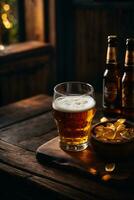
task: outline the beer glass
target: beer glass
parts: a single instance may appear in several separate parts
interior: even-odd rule
[[[94,90],[92,86],[90,84],[81,82],[65,82],[59,84],[54,87],[54,92],[52,105],[53,109],[53,115],[57,126],[59,137],[60,142],[60,146],[63,150],[72,151],[80,151],[86,149],[88,145],[88,141],[90,136],[91,123],[94,115],[95,113],[95,105],[96,103],[94,97]]]

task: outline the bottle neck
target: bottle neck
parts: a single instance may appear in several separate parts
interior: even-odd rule
[[[125,67],[133,66],[134,68],[134,50],[126,50],[125,59]]]
[[[117,51],[116,47],[114,47],[108,46],[107,50],[106,63],[107,64],[116,64],[117,66]]]

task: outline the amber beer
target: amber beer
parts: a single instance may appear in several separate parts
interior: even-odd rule
[[[117,36],[113,35],[109,36],[108,37],[108,43],[106,59],[106,64],[104,73],[103,78],[103,110],[106,115],[108,115],[115,116],[120,114],[121,112],[121,73],[117,60]]]
[[[134,38],[128,38],[126,41],[126,51],[125,56],[124,73],[122,79],[122,113],[125,118],[132,120],[134,120]]]
[[[57,127],[60,138],[60,147],[65,150],[76,151],[80,151],[84,149],[88,146],[88,142],[90,135],[91,122],[95,113],[95,102],[94,98],[88,95],[71,95],[67,96],[62,96],[55,99],[54,100],[52,105],[54,118],[56,122]]]

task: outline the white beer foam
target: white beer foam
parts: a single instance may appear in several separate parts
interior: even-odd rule
[[[52,105],[52,107],[56,110],[64,112],[80,112],[88,110],[94,107],[96,103],[94,99],[90,96],[67,96],[63,97],[60,97],[54,100],[54,101]]]

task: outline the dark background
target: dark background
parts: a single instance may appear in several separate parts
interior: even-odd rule
[[[46,48],[36,51],[34,45],[30,50],[31,53],[19,51],[19,59],[16,59],[16,55],[12,57],[12,61],[7,59],[6,55],[0,55],[0,94],[1,98],[0,103],[2,105],[21,99],[41,93],[47,93],[52,95],[53,91],[53,86],[58,83],[64,81],[74,80],[87,82],[93,85],[96,92],[102,93],[102,77],[105,66],[105,62],[107,43],[107,36],[114,34],[118,36],[119,43],[118,48],[118,59],[120,67],[123,68],[125,49],[125,40],[129,37],[134,37],[134,5],[133,1],[114,1],[68,0],[43,0],[44,22],[44,31],[43,33],[39,30],[30,29],[31,24],[35,22],[34,17],[37,15],[34,15],[37,1],[35,0],[24,1],[18,0],[18,16],[19,26],[18,31],[19,45],[22,42],[26,43],[32,40],[40,41],[40,35],[44,34],[44,39],[43,43],[50,46],[49,51],[46,51]],[[6,69],[3,74],[3,69]],[[30,64],[30,70],[28,67]]]

